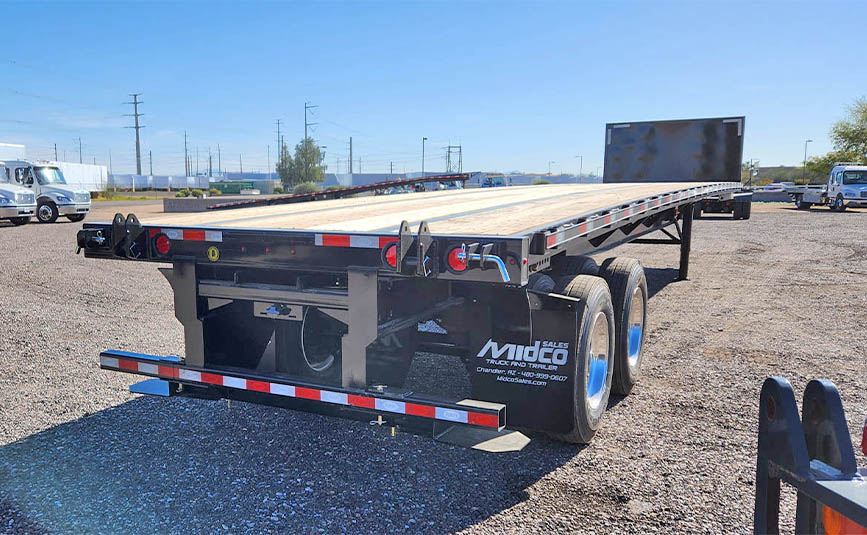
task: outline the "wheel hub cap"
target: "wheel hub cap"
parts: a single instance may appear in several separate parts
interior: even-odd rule
[[[586,390],[587,394],[587,405],[592,410],[597,409],[601,404],[607,380],[610,347],[609,346],[609,327],[607,315],[600,311],[596,315],[591,326],[591,332]]]

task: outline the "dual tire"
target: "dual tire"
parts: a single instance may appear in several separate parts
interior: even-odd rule
[[[579,299],[578,332],[573,386],[574,400],[574,424],[570,433],[555,435],[555,438],[572,443],[589,443],[599,426],[611,393],[622,395],[628,394],[638,380],[640,368],[646,321],[647,285],[643,269],[636,259],[622,257],[606,259],[598,269],[598,276],[587,274],[564,275],[555,283],[554,292]]]

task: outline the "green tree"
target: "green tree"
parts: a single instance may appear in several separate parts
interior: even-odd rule
[[[856,100],[853,105],[848,108],[846,118],[835,123],[831,128],[830,135],[835,150],[824,155],[810,158],[807,163],[807,173],[811,182],[825,182],[835,162],[845,161],[852,162],[867,162],[867,97],[863,97]]]
[[[296,144],[294,157],[289,155],[287,148],[284,144],[282,156],[278,159],[277,170],[279,176],[287,190],[299,184],[306,182],[318,183],[325,181],[325,168],[322,164],[324,157],[320,147],[309,137]]]
[[[832,126],[830,136],[837,152],[856,154],[858,162],[867,159],[867,97],[863,97],[856,100],[853,105],[848,108],[848,118],[837,122]]]

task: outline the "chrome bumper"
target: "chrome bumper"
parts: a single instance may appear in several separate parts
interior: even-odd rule
[[[29,217],[35,215],[36,204],[32,205],[0,206],[0,219],[19,217]]]
[[[92,205],[88,204],[79,203],[77,204],[73,204],[57,205],[58,211],[59,216],[65,216],[79,214],[88,214]]]

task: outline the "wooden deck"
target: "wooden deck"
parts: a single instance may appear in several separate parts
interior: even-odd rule
[[[572,184],[453,190],[380,196],[371,196],[183,214],[160,214],[141,217],[144,225],[186,227],[215,227],[257,229],[318,230],[353,232],[396,232],[401,221],[408,220],[413,227],[421,221],[428,221],[432,233],[464,235],[516,235],[558,221],[579,217],[614,205],[627,204],[631,201],[697,186],[694,182],[673,183]]]

